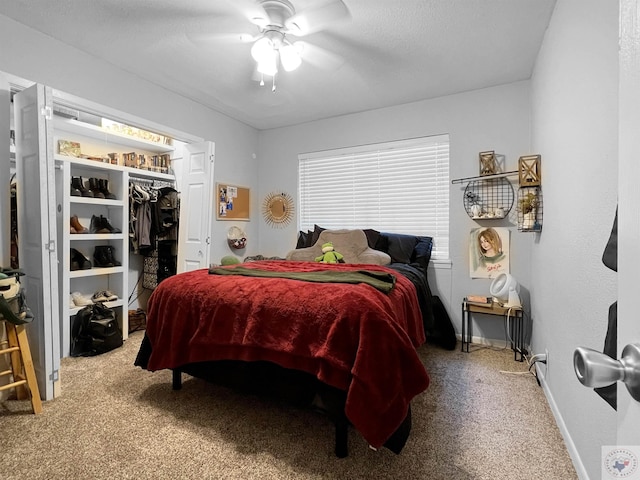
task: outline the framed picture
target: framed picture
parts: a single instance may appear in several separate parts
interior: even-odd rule
[[[509,273],[510,268],[509,261],[510,254],[509,250],[510,244],[509,229],[502,227],[491,228],[477,228],[471,230],[469,240],[469,256],[470,278],[494,278],[501,273]]]
[[[216,220],[244,220],[248,221],[250,218],[250,188],[224,183],[216,183],[217,197],[217,205]]]

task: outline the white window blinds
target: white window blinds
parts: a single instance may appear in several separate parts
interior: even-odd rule
[[[449,259],[449,139],[448,134],[414,139],[304,154],[299,155],[299,226],[301,230],[313,230],[315,224],[325,228],[370,228],[385,232],[430,236],[434,238],[433,259]]]

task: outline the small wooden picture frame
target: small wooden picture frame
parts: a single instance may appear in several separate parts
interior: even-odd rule
[[[518,163],[519,184],[521,187],[540,186],[541,184],[541,168],[540,163],[541,159],[541,155],[520,156]]]
[[[488,175],[492,175],[498,173],[498,167],[495,154],[495,151],[486,151],[479,153],[479,171],[481,176]]]

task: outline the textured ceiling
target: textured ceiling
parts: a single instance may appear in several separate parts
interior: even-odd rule
[[[257,34],[258,28],[248,20],[247,13],[255,0],[100,0],[13,0],[0,3],[0,14],[4,15],[148,80],[260,129],[284,126],[528,79],[556,0],[344,0],[350,15],[302,38],[307,44],[303,53],[305,61],[297,71],[279,73],[276,78],[277,89],[272,93],[270,79],[260,88],[250,53],[251,44],[240,41],[240,33]],[[297,12],[311,11],[328,0],[291,0]]]

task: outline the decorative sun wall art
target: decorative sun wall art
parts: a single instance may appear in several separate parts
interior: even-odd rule
[[[271,193],[266,196],[263,202],[262,209],[263,217],[268,225],[278,228],[284,227],[290,223],[294,215],[294,204],[293,199],[289,194],[282,192],[277,193]]]

